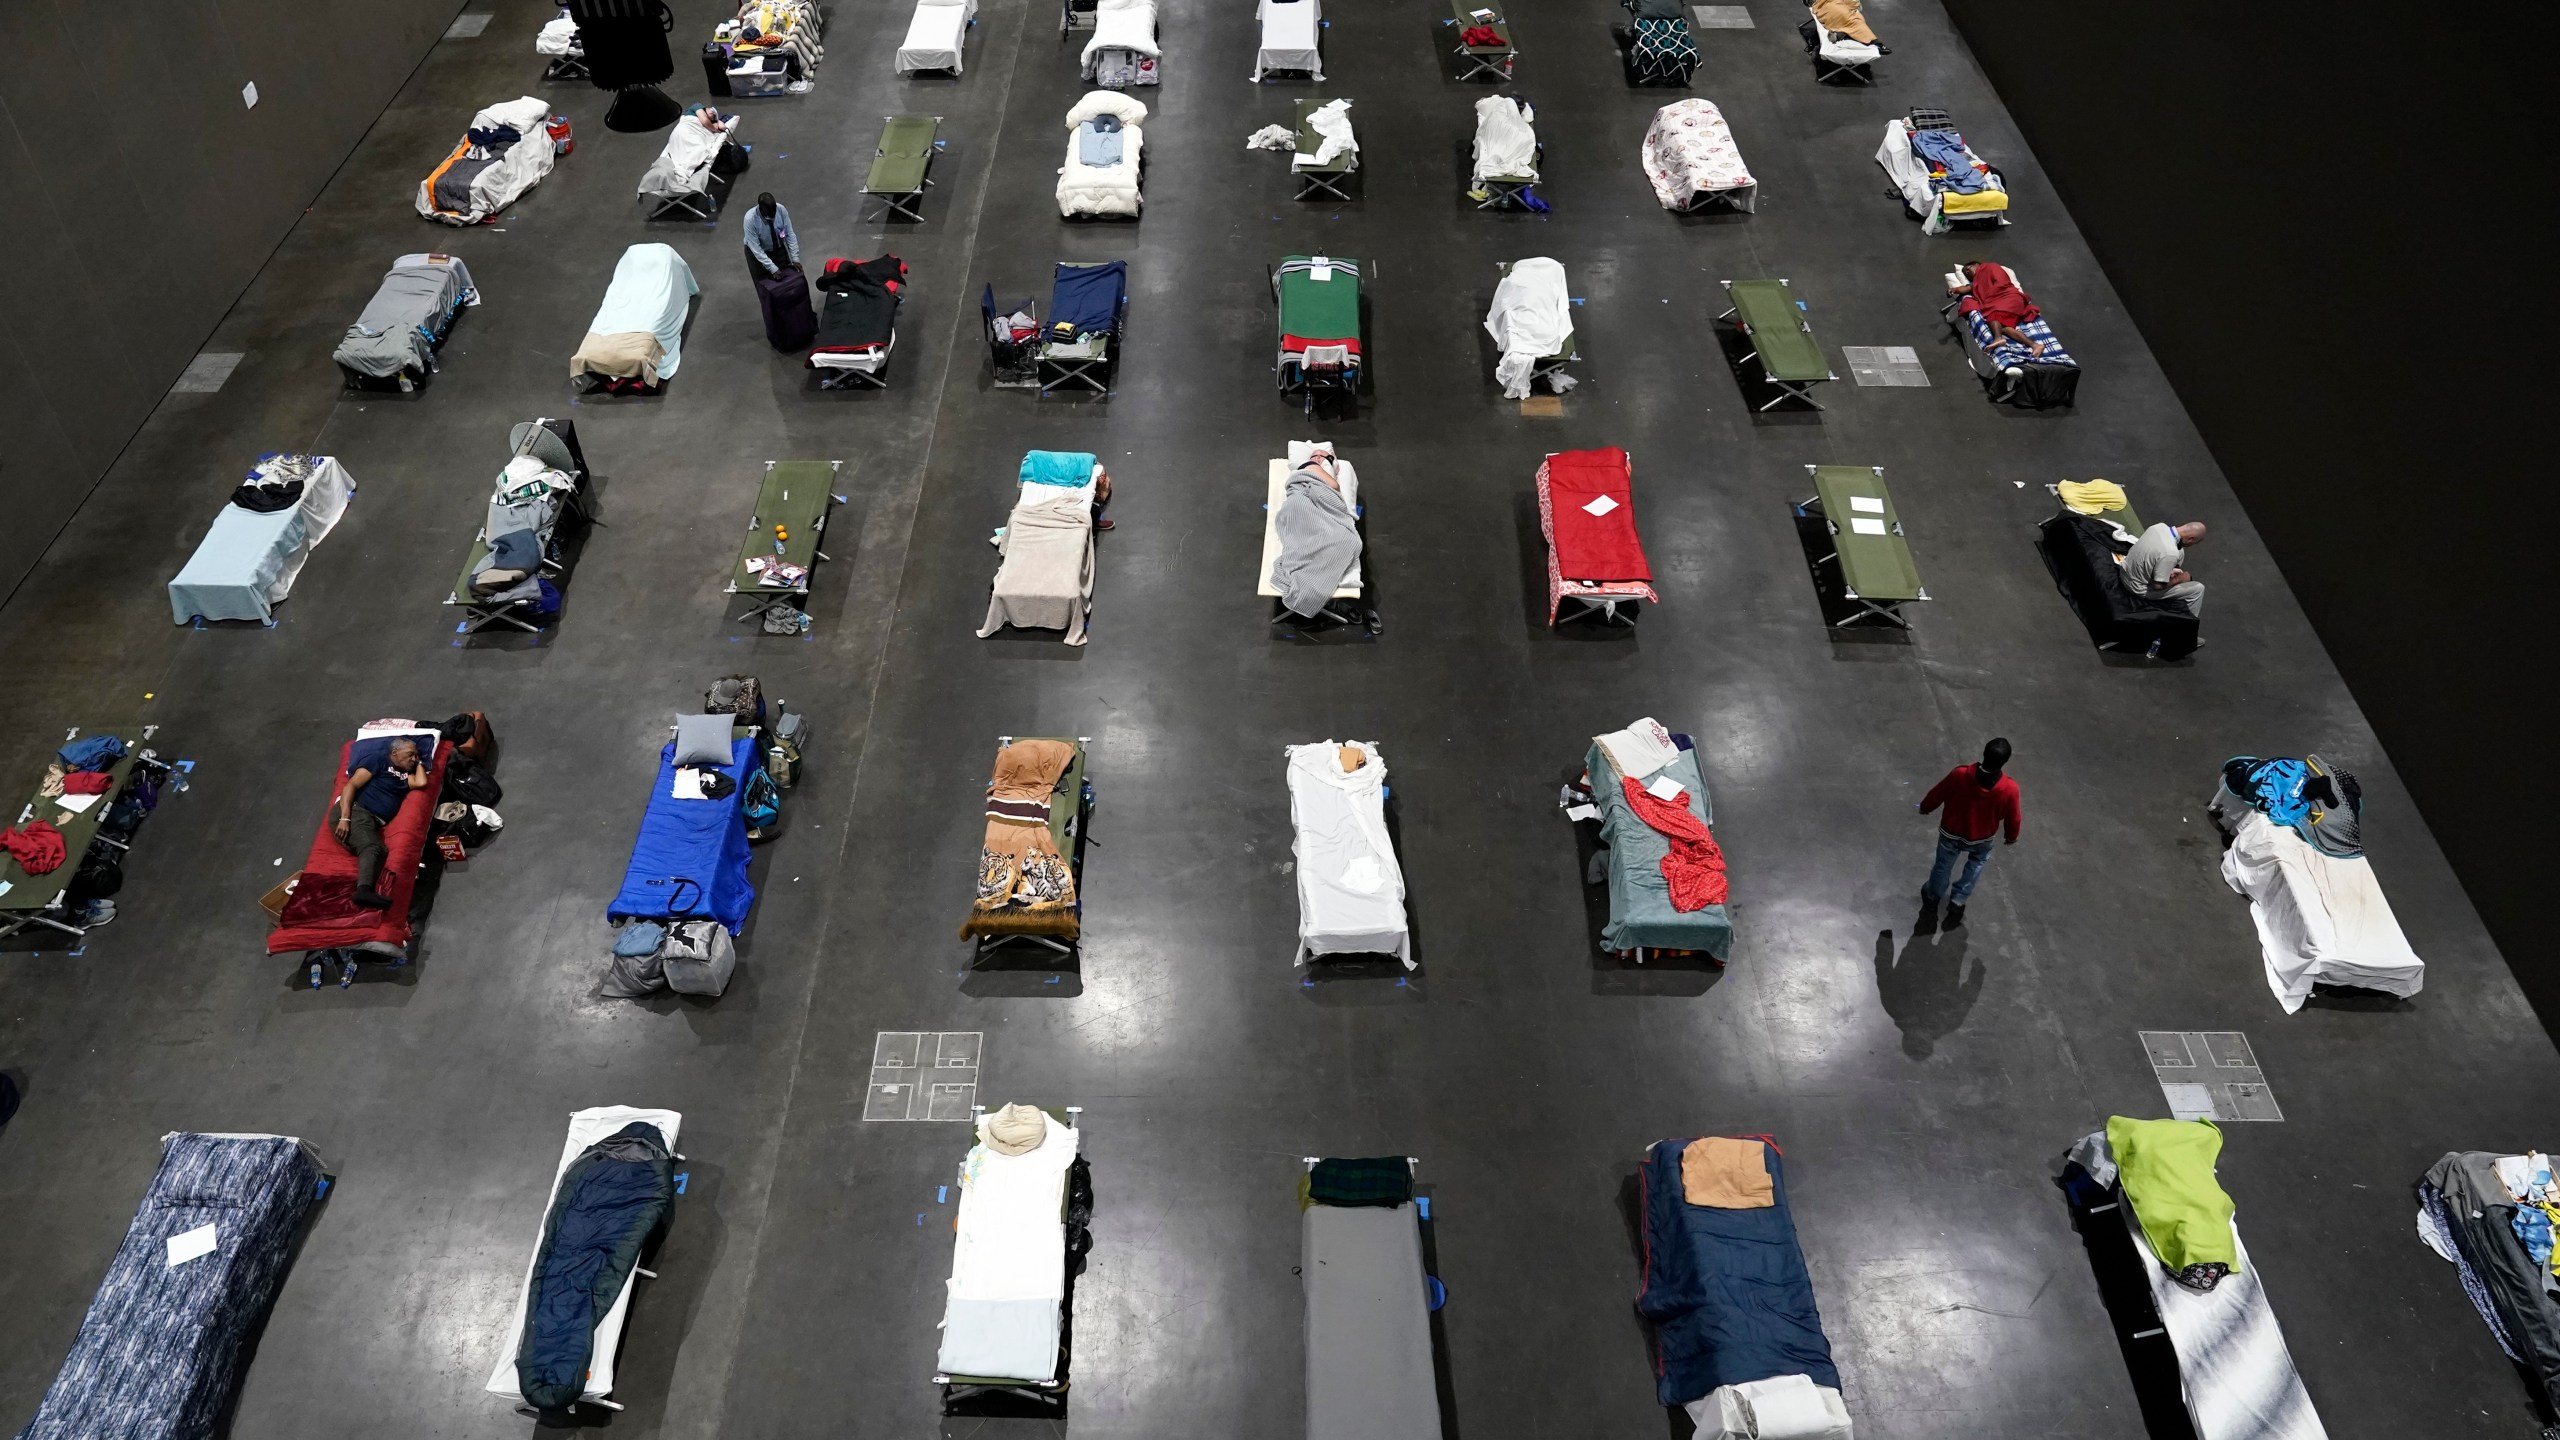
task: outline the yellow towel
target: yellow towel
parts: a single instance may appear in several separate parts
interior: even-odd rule
[[[2009,199],[2004,191],[1986,186],[1983,190],[1969,193],[1949,191],[1941,196],[1941,212],[1948,215],[1982,214],[2003,212],[2008,208]]]
[[[2128,504],[2124,491],[2115,483],[2101,479],[2086,481],[2064,481],[2057,486],[2059,497],[2066,508],[2082,514],[2095,515],[2105,511],[2126,509]]]

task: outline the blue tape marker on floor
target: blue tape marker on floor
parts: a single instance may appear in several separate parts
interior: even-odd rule
[[[923,1212],[918,1212],[915,1218],[915,1224],[920,1227],[923,1223],[925,1217]]]
[[[848,497],[842,494],[836,494],[831,497],[837,504],[848,503]]]
[[[673,1181],[675,1192],[680,1195],[686,1192],[690,1172],[680,1172],[673,1177]]]
[[[1399,977],[1395,983],[1397,988],[1407,988],[1408,983],[1407,979]]]
[[[1061,983],[1062,977],[1053,975],[1043,983],[1052,985]]]
[[[80,948],[66,952],[68,956],[76,958],[85,954],[86,947],[84,943]]]
[[[178,768],[191,774],[197,763],[190,759],[183,759],[176,762]]]
[[[938,1185],[936,1199],[937,1203],[947,1203],[947,1185]]]
[[[1419,1218],[1427,1221],[1430,1217],[1430,1196],[1418,1196],[1416,1200]]]

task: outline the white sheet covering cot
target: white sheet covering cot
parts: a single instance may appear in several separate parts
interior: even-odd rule
[[[420,182],[413,202],[420,216],[456,225],[477,224],[500,211],[533,187],[553,169],[556,150],[546,128],[551,109],[545,100],[529,96],[487,107],[472,116],[468,129],[516,128],[522,138],[471,180],[472,210],[458,214],[437,209],[433,193],[434,174]]]
[[[725,130],[715,132],[697,112],[689,110],[672,126],[667,143],[640,181],[636,192],[643,197],[668,198],[706,193],[710,185],[712,166],[722,147],[738,136],[741,119],[737,114],[722,115]]]
[[[1561,263],[1549,257],[1533,257],[1516,262],[1497,288],[1484,325],[1501,353],[1494,372],[1506,398],[1521,399],[1529,396],[1537,362],[1560,353],[1573,332],[1567,279]],[[1560,394],[1576,382],[1559,372],[1549,378],[1551,386]]]
[[[1160,62],[1157,7],[1152,0],[1097,0],[1094,31],[1080,55],[1081,75],[1089,81],[1095,78],[1100,53],[1112,49],[1124,50],[1153,62]],[[1141,67],[1132,84],[1159,84],[1160,64]]]
[[[2316,983],[2375,989],[2405,999],[2423,988],[2424,964],[2411,948],[2376,880],[2369,859],[2340,859],[2321,853],[2289,828],[2254,810],[2245,814],[2220,866],[2223,877],[2235,891],[2249,898],[2270,987],[2287,1013],[2298,1012]]]
[[[1287,762],[1300,907],[1299,947],[1293,964],[1326,954],[1391,954],[1414,969],[1404,904],[1405,885],[1383,815],[1386,768],[1372,741],[1330,741],[1287,747]],[[1358,769],[1345,773],[1338,757],[1344,747],[1360,751],[1364,761]]]
[[[908,32],[896,52],[893,69],[902,73],[939,70],[960,74],[963,68],[966,35],[976,13],[976,0],[917,0]]]
[[[1252,79],[1258,83],[1269,71],[1305,72],[1315,81],[1323,81],[1321,50],[1321,0],[1259,0],[1257,14],[1260,36]]]
[[[1538,178],[1534,110],[1528,103],[1509,96],[1488,96],[1475,103],[1476,124],[1472,150],[1471,183],[1480,188],[1488,177],[1534,181]]]
[[[1135,216],[1140,213],[1144,127],[1149,111],[1144,103],[1119,91],[1097,90],[1087,94],[1065,115],[1066,151],[1057,186],[1058,205],[1063,216]],[[1122,153],[1117,165],[1093,166],[1082,163],[1080,126],[1105,114],[1119,119]]]
[[[941,1376],[1041,1382],[1058,1379],[1058,1348],[1067,1264],[1064,1201],[1068,1173],[1078,1151],[1080,1132],[1050,1116],[1040,1145],[1019,1156],[1003,1155],[983,1143],[991,1111],[977,1119],[978,1137],[961,1168],[953,1263],[937,1363]]]
[[[1285,496],[1289,476],[1319,442],[1290,442],[1288,459],[1276,458],[1269,462],[1262,552],[1258,572],[1257,596],[1277,599],[1284,593],[1270,579],[1282,549],[1275,523],[1278,511]],[[1358,513],[1358,477],[1353,463],[1336,455],[1333,463],[1343,500]],[[1356,600],[1361,596],[1363,583],[1360,562],[1356,561],[1341,585],[1331,595],[1336,600]]]
[[[616,1105],[572,1112],[568,1134],[542,1214],[547,1217],[562,1175],[586,1148],[637,1121],[657,1126],[671,1152],[677,1150],[682,1116],[676,1111]],[[609,1397],[614,1387],[617,1353],[633,1290],[639,1278],[636,1268],[595,1330],[589,1375],[580,1399],[590,1401]],[[538,1219],[523,1278],[519,1282],[497,1362],[485,1387],[486,1392],[521,1401],[516,1360],[534,1268],[540,1257],[542,1224]]]
[[[1713,199],[1747,212],[1756,210],[1756,181],[1745,165],[1719,108],[1710,101],[1690,97],[1660,108],[1649,126],[1640,151],[1640,163],[1662,206],[1673,211],[1690,211]]]

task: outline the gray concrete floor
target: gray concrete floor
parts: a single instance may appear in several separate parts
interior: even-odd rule
[[[2222,1173],[2310,1391],[2338,1436],[2533,1434],[2523,1389],[2410,1221],[2409,1182],[2444,1149],[2538,1145],[2560,1065],[2321,648],[2059,203],[1934,3],[1877,4],[1894,49],[1875,91],[1816,88],[1781,0],[1755,0],[1756,31],[1707,31],[1690,92],[1629,90],[1599,0],[1524,12],[1519,90],[1538,104],[1551,216],[1475,214],[1459,196],[1474,98],[1443,66],[1441,12],[1410,2],[1337,11],[1322,93],[1355,97],[1369,172],[1356,204],[1292,204],[1284,160],[1241,144],[1315,86],[1249,86],[1249,6],[1167,5],[1142,224],[1063,224],[1050,201],[1075,63],[1041,4],[983,9],[961,80],[892,75],[903,4],[846,5],[814,94],[745,103],[757,188],[789,202],[813,256],[902,254],[914,280],[888,393],[822,394],[763,342],[730,211],[715,225],[644,224],[630,192],[662,138],[607,133],[597,91],[533,83],[540,4],[503,0],[485,37],[439,46],[212,341],[249,357],[219,395],[171,397],[0,620],[0,762],[31,777],[62,725],[145,716],[196,775],[141,835],[116,923],[82,951],[0,955],[0,1056],[29,1094],[0,1147],[0,1415],[27,1415],[59,1362],[169,1129],[274,1130],[308,1137],[339,1174],[249,1371],[234,1434],[522,1436],[534,1427],[482,1392],[569,1109],[612,1102],[680,1108],[693,1182],[629,1329],[615,1431],[641,1437],[977,1434],[938,1417],[931,1375],[960,1126],[860,1121],[872,1037],[883,1028],[985,1031],[987,1098],[1083,1104],[1100,1205],[1076,1308],[1072,1433],[1089,1437],[1300,1434],[1295,1157],[1406,1151],[1431,1185],[1450,1431],[1468,1439],[1681,1433],[1653,1402],[1621,1190],[1648,1141],[1711,1131],[1772,1132],[1862,1437],[2143,1436],[2130,1372],[2049,1170],[2061,1148],[2112,1113],[2161,1114],[2138,1028],[2245,1030],[2288,1118],[2229,1130]],[[315,994],[263,946],[256,896],[301,854],[338,740],[372,714],[489,710],[503,736],[506,834],[449,876],[414,969]],[[604,903],[619,879],[668,713],[743,668],[821,727],[724,999],[637,1005],[598,998]],[[2430,976],[2415,1001],[2276,1007],[2200,806],[2224,756],[2311,748],[2364,776],[2374,862]],[[1597,959],[1573,836],[1551,802],[1591,735],[1647,713],[1698,736],[1742,935],[1725,974]],[[1303,979],[1290,965],[1295,906],[1280,746],[1330,736],[1376,739],[1391,766],[1421,971]],[[1078,967],[971,972],[956,938],[997,734],[1089,734],[1098,809]],[[2160,668],[2094,655],[2029,545],[2052,479],[2120,480],[2148,516],[2209,520],[2210,647]],[[443,598],[513,420],[567,412],[602,480],[604,514],[556,631],[537,642],[458,638]],[[271,629],[171,627],[161,590],[252,456],[285,447],[339,455],[362,491]],[[1360,463],[1381,640],[1316,646],[1273,640],[1252,591],[1265,457],[1318,434]],[[1090,648],[973,636],[1017,457],[1029,447],[1094,449],[1119,477]],[[1531,474],[1548,450],[1624,445],[1664,603],[1632,637],[1592,640],[1545,629]],[[1907,641],[1830,635],[1788,512],[1812,462],[1885,466],[1932,594]],[[1043,293],[1053,259],[1127,257],[1134,297],[1122,387],[1108,404],[1047,403],[987,385],[975,298]],[[1311,426],[1272,391],[1266,262],[1296,250],[1372,261],[1374,390],[1353,420]],[[1709,329],[1721,278],[1791,276],[1826,347],[1919,346],[1931,389],[1826,387],[1827,413],[1762,415]],[[2031,416],[1986,406],[1936,317],[1939,272],[1974,254],[2015,261],[2089,370],[2076,411]],[[624,245],[672,241],[704,283],[681,374],[660,400],[573,404],[562,370]],[[719,592],[764,459],[848,462],[809,639],[757,636]],[[328,352],[393,255],[441,246],[466,256],[484,292],[418,398],[341,398]],[[532,89],[576,120],[578,150],[495,227],[457,234],[418,222],[407,196],[473,109]],[[2029,819],[1957,932],[1914,931],[1931,830],[1911,802],[1992,732],[2013,738]],[[1945,105],[2012,182],[2019,224],[1989,240],[1921,238],[1869,159],[1884,121],[1916,103]],[[1585,359],[1559,419],[1500,400],[1479,326],[1499,262],[1540,253],[1569,267]],[[1685,92],[1719,102],[1764,189],[1756,217],[1679,219],[1657,209],[1634,161],[1648,115]],[[939,112],[949,144],[921,225],[862,220],[855,195],[883,113]],[[680,3],[678,96],[712,5]]]

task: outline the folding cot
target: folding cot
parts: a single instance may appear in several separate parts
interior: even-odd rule
[[[1900,609],[1905,603],[1930,599],[1919,579],[1899,518],[1879,467],[1808,465],[1807,470],[1816,487],[1815,494],[1796,506],[1797,515],[1822,520],[1835,548],[1818,563],[1836,564],[1843,597],[1855,607],[1852,613],[1833,625],[1840,629],[1872,619],[1909,629]]]
[[[1757,184],[1741,157],[1719,108],[1707,100],[1689,97],[1661,108],[1650,122],[1640,150],[1640,164],[1660,203],[1669,210],[1686,214],[1719,204],[1744,214],[1756,210]]]
[[[517,424],[510,432],[510,458],[494,480],[492,493],[459,575],[444,603],[463,607],[466,617],[456,625],[459,633],[472,633],[494,623],[536,633],[544,617],[557,613],[559,585],[567,578],[568,544],[594,523],[586,492],[588,477],[572,420],[545,417]]]
[[[1620,0],[1632,17],[1624,54],[1629,77],[1636,84],[1688,85],[1699,57],[1684,5],[1678,0]]]
[[[1252,78],[1257,84],[1272,72],[1304,73],[1315,82],[1323,81],[1321,49],[1322,20],[1320,0],[1256,0],[1259,40]]]
[[[1818,83],[1868,85],[1878,83],[1871,66],[1886,52],[1862,14],[1861,0],[1804,0],[1811,14],[1798,28]]]
[[[1480,210],[1519,207],[1544,211],[1545,205],[1529,192],[1539,182],[1539,165],[1543,150],[1534,130],[1535,110],[1529,103],[1511,95],[1481,98],[1475,105],[1476,123],[1472,142],[1469,196]]]
[[[1089,453],[1033,451],[1027,455],[1020,470],[1020,490],[1005,525],[991,538],[1001,557],[992,581],[989,610],[977,634],[983,639],[1008,626],[1062,630],[1066,645],[1085,645],[1094,584],[1095,556],[1093,509],[1097,489],[1095,457]]]
[[[1049,319],[1032,357],[1040,393],[1044,395],[1068,387],[1108,396],[1117,365],[1120,337],[1127,309],[1127,261],[1104,262],[1059,262],[1054,269]]]
[[[1080,57],[1080,77],[1102,88],[1116,90],[1160,83],[1161,50],[1158,39],[1158,12],[1155,0],[1094,0],[1094,30]],[[1063,0],[1070,20],[1075,0]]]
[[[1092,1243],[1089,1228],[1094,1199],[1088,1163],[1081,1154],[1081,1108],[1010,1105],[995,1113],[979,1108],[973,1127],[977,1138],[960,1165],[953,1259],[934,1377],[946,1416],[992,1396],[1029,1403],[1052,1417],[1064,1414],[1069,1384],[1071,1290]],[[1036,1115],[1040,1126],[1037,1139],[1026,1142],[1027,1121]]]
[[[1325,617],[1346,624],[1361,624],[1365,618],[1346,606],[1357,606],[1364,593],[1361,565],[1363,542],[1358,527],[1362,513],[1357,472],[1351,462],[1336,455],[1330,442],[1292,442],[1287,457],[1270,460],[1257,594],[1274,600],[1274,623],[1300,623]],[[1319,454],[1329,463],[1335,482],[1330,487],[1314,473],[1300,479],[1296,472]]]
[[[1429,1320],[1446,1291],[1427,1271],[1420,1227],[1429,1207],[1413,1195],[1414,1159],[1395,1156],[1348,1159],[1307,1157],[1299,1188],[1302,1230],[1300,1274],[1305,1293],[1305,1408],[1308,1440],[1428,1440],[1443,1433]]]
[[[811,589],[815,564],[831,559],[819,548],[836,495],[833,489],[842,461],[766,461],[766,471],[740,552],[723,593],[753,595],[759,598],[739,619],[753,619],[772,609],[806,599]]]
[[[906,266],[896,255],[885,254],[865,262],[830,260],[815,284],[824,297],[818,318],[818,328],[805,364],[818,375],[821,388],[832,389],[866,386],[887,389],[885,373],[894,351],[896,318],[905,293]]]
[[[157,801],[161,785],[174,772],[152,750],[142,747],[157,726],[105,728],[75,727],[56,763],[65,775],[49,775],[18,813],[52,828],[64,851],[58,862],[42,873],[30,873],[14,852],[0,849],[0,940],[34,927],[58,933],[78,941],[96,920],[87,901],[106,897],[89,894],[79,881],[93,854],[119,855],[129,848],[132,835]],[[101,777],[94,790],[71,793],[64,784],[76,761]],[[114,737],[118,747],[96,746],[98,737]],[[115,748],[112,758],[87,753]]]
[[[744,148],[727,155],[730,146],[737,146],[741,117],[735,114],[720,115],[721,128],[716,130],[697,110],[687,109],[672,127],[666,145],[641,178],[636,192],[641,200],[653,202],[647,218],[654,220],[673,218],[709,221],[719,208],[724,187],[714,185],[744,167]]]
[[[1643,1222],[1643,1287],[1635,1308],[1654,1328],[1658,1402],[1686,1411],[1700,1440],[1780,1436],[1796,1440],[1850,1440],[1852,1429],[1792,1217],[1780,1150],[1767,1135],[1662,1140],[1649,1147],[1638,1172]]]
[[[1453,24],[1459,31],[1459,43],[1453,52],[1463,67],[1458,79],[1470,81],[1483,75],[1501,83],[1511,78],[1517,58],[1509,22],[1498,8],[1476,5],[1467,0],[1452,0]]]
[[[925,190],[933,184],[928,172],[938,145],[939,116],[902,115],[884,117],[884,129],[861,192],[866,197],[884,204],[883,221],[894,215],[921,222],[920,208]]]
[[[291,1264],[306,1223],[331,1181],[314,1152],[298,1138],[273,1135],[174,1133],[164,1136],[161,1162],[82,1322],[67,1358],[18,1440],[98,1440],[109,1436],[204,1440],[223,1432],[256,1340]]]
[[[2106,485],[2098,500],[2089,498],[2098,482],[2067,482],[2050,488],[2065,499],[2061,509],[2038,526],[2038,550],[2061,593],[2097,647],[2173,661],[2190,653],[2198,643],[2199,619],[2183,610],[2159,606],[2132,594],[2122,582],[2121,558],[2145,527],[2118,486]]]
[[[1947,276],[1950,299],[1940,312],[1968,341],[1968,361],[1991,401],[2035,409],[2073,404],[2081,369],[2023,289],[2022,279],[2010,268],[1987,261],[1958,268]],[[2023,342],[1998,332],[1980,296],[1992,290],[1999,317],[2026,338]]]
[[[398,257],[332,355],[350,391],[386,382],[409,394],[438,368],[436,357],[462,307],[481,303],[467,268],[458,257],[422,251]]]
[[[314,838],[301,869],[286,881],[286,896],[266,943],[268,955],[305,952],[316,987],[324,962],[338,963],[342,988],[351,982],[360,959],[368,955],[405,965],[415,926],[431,903],[414,905],[420,872],[427,859],[429,834],[453,748],[438,731],[403,720],[381,720],[361,728],[343,748],[329,774]],[[383,832],[386,851],[375,886],[389,904],[377,910],[356,904],[357,858],[334,833],[335,803],[357,744],[367,740],[402,735],[415,740],[427,770],[427,785],[409,791]]]
[[[2287,1013],[2298,1012],[2316,984],[2352,987],[2408,998],[2423,987],[2424,965],[2409,944],[2377,882],[2361,842],[2361,789],[2355,777],[2315,754],[2301,759],[2238,757],[2227,762],[2208,810],[2227,839],[2220,872],[2234,891],[2248,897],[2271,988]]]
[[[1299,183],[1295,199],[1326,197],[1347,201],[1349,197],[1342,187],[1360,170],[1359,146],[1349,114],[1351,102],[1347,99],[1323,100],[1305,96],[1293,101],[1295,138],[1290,171]]]
[[[534,49],[537,54],[545,57],[547,62],[541,77],[544,81],[586,80],[591,78],[578,25],[564,3],[559,14],[545,23],[537,33]]]
[[[1768,383],[1781,393],[1756,408],[1763,412],[1790,398],[1801,400],[1819,410],[1825,409],[1809,392],[1812,385],[1837,378],[1810,328],[1803,303],[1797,300],[1787,280],[1720,281],[1732,305],[1716,318],[1732,322],[1754,345],[1743,361],[1758,360]]]
[[[492,223],[501,211],[552,171],[556,148],[548,130],[550,110],[546,101],[529,96],[483,108],[473,116],[464,136],[439,165],[418,183],[414,204],[421,217],[456,226]]]
[[[755,898],[745,800],[764,774],[761,733],[753,726],[733,726],[723,763],[719,743],[697,739],[694,751],[683,748],[684,732],[664,746],[623,882],[606,909],[607,921],[711,918],[733,935],[741,931]],[[728,794],[713,799],[693,780],[700,770],[716,770],[732,783]]]
[[[1596,813],[1598,845],[1607,852],[1601,882],[1606,886],[1609,915],[1599,938],[1603,950],[1638,962],[1668,953],[1702,953],[1721,967],[1733,941],[1723,855],[1711,832],[1712,806],[1691,739],[1644,718],[1619,731],[1595,737],[1585,755],[1583,786]]]
[[[616,1384],[619,1350],[638,1278],[657,1276],[639,1263],[670,1222],[678,1186],[673,1170],[682,1117],[673,1110],[615,1105],[573,1111],[535,1244],[506,1329],[507,1342],[483,1389],[516,1402],[523,1413],[574,1413],[581,1403],[619,1412],[623,1407],[610,1398]]]
[[[1501,277],[1484,324],[1501,354],[1494,372],[1506,398],[1526,399],[1537,381],[1544,378],[1555,393],[1562,394],[1577,382],[1563,371],[1578,354],[1567,282],[1561,263],[1543,256],[1499,264]]]
[[[1544,458],[1535,477],[1541,528],[1547,543],[1549,626],[1586,614],[1598,616],[1604,625],[1636,625],[1642,605],[1659,604],[1633,516],[1631,460],[1621,448],[1551,453]],[[1577,607],[1569,614],[1563,609],[1569,600]]]
[[[894,58],[893,69],[899,73],[945,70],[956,76],[963,72],[966,34],[973,25],[977,7],[976,0],[916,0],[909,29]]]
[[[1300,394],[1305,412],[1311,414],[1319,392],[1338,392],[1354,405],[1364,371],[1359,261],[1339,257],[1293,255],[1284,257],[1269,279],[1277,301],[1278,350],[1277,373],[1280,391]]]
[[[1409,970],[1415,968],[1405,907],[1405,886],[1395,849],[1385,823],[1386,767],[1373,741],[1329,741],[1285,747],[1300,915],[1293,966],[1331,955],[1393,955]]]
[[[582,343],[570,359],[570,376],[588,392],[655,393],[678,371],[690,301],[700,290],[688,264],[673,247],[659,242],[629,246],[617,263],[611,283]]]
[[[1137,218],[1143,205],[1144,143],[1148,107],[1132,97],[1115,91],[1096,90],[1083,97],[1067,114],[1063,123],[1069,134],[1064,163],[1060,169],[1056,193],[1062,216]]]
[[[2221,1135],[2210,1122],[2171,1120],[2141,1121],[2118,1116],[2070,1148],[2063,1161],[2061,1183],[2075,1222],[2101,1264],[2137,1266],[2147,1287],[2156,1322],[2133,1332],[2123,1343],[2164,1340],[2175,1356],[2186,1413],[2197,1440],[2325,1440],[2326,1432],[2295,1368],[2259,1275],[2238,1234],[2231,1201],[2213,1175]]]
[[[975,895],[960,934],[973,942],[972,963],[1009,944],[1026,942],[1061,955],[1074,954],[1081,932],[1081,871],[1086,828],[1095,794],[1087,774],[1085,741],[1076,737],[1000,737],[985,803],[985,824]]]
[[[340,462],[329,456],[272,454],[262,456],[220,512],[182,569],[168,583],[174,623],[184,625],[197,620],[253,620],[272,627],[274,606],[286,599],[312,551],[335,529],[357,487]]]
[[[2554,1185],[2549,1159],[2540,1151],[2521,1154],[2471,1151],[2446,1153],[2416,1182],[2417,1228],[2423,1244],[2455,1268],[2460,1286],[2501,1350],[2515,1365],[2541,1415],[2560,1415],[2560,1297],[2549,1289],[2549,1263],[2535,1259],[2525,1240],[2524,1218],[2560,1201],[2560,1185]]]
[[[1888,176],[1909,217],[1922,223],[1924,235],[1942,235],[1956,226],[1991,228],[2008,225],[2009,196],[2001,173],[1972,150],[1944,110],[1917,107],[1906,116],[1888,122],[1875,159]]]

